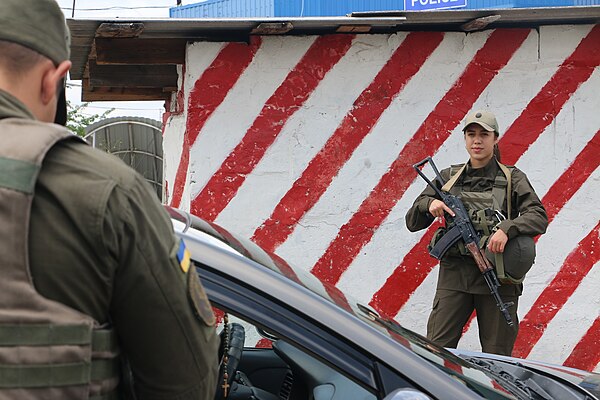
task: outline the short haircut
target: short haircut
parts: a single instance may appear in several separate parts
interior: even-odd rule
[[[3,40],[0,40],[0,67],[12,76],[17,77],[28,71],[44,60],[48,60],[47,57],[33,50],[19,44]]]

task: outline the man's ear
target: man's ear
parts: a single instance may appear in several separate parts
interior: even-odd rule
[[[62,78],[65,77],[72,65],[71,61],[63,61],[56,67],[46,68],[43,73],[42,84],[41,91],[42,89],[41,98],[44,105],[49,104],[58,94],[59,89],[58,86],[59,82],[61,82]]]

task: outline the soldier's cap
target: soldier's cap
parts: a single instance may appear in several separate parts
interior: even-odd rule
[[[467,115],[462,131],[463,129],[463,133],[469,125],[473,123],[479,125],[483,128],[488,131],[493,131],[499,134],[499,130],[498,125],[496,118],[494,114],[486,110],[477,110]]]
[[[68,60],[70,55],[70,37],[64,14],[55,0],[0,0],[0,40],[16,43],[33,50],[47,57],[57,65],[63,61]]]

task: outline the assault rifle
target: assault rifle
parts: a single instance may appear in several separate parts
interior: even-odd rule
[[[505,303],[500,296],[498,290],[500,284],[493,267],[479,247],[480,237],[478,233],[475,229],[463,203],[460,198],[451,194],[442,192],[438,187],[434,185],[420,169],[423,165],[429,163],[433,169],[440,184],[444,184],[442,177],[431,157],[428,157],[420,162],[413,165],[413,167],[417,172],[437,194],[441,199],[456,215],[453,217],[446,213],[445,217],[449,224],[453,226],[440,240],[429,253],[434,257],[440,259],[448,248],[459,240],[462,239],[467,250],[471,253],[503,316],[509,326],[513,326],[514,323],[508,311],[508,307],[513,306],[513,302]]]

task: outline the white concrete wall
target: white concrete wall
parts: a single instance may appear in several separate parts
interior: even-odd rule
[[[437,278],[437,266],[424,247],[430,232],[408,233],[404,223],[404,215],[424,185],[409,165],[431,154],[440,168],[467,159],[460,127],[466,113],[483,107],[496,112],[500,126],[503,161],[525,171],[552,218],[548,232],[538,240],[536,263],[526,280],[518,311],[522,322],[515,355],[599,371],[600,301],[599,233],[600,131],[600,26],[552,26],[534,30],[496,30],[469,34],[408,32],[391,35],[358,35],[253,37],[251,44],[199,42],[189,46],[182,76],[179,107],[168,117],[164,140],[165,173],[169,202],[253,239],[267,249],[312,272],[360,300],[395,317],[402,325],[424,334]],[[475,322],[462,338],[459,347],[480,350]]]

